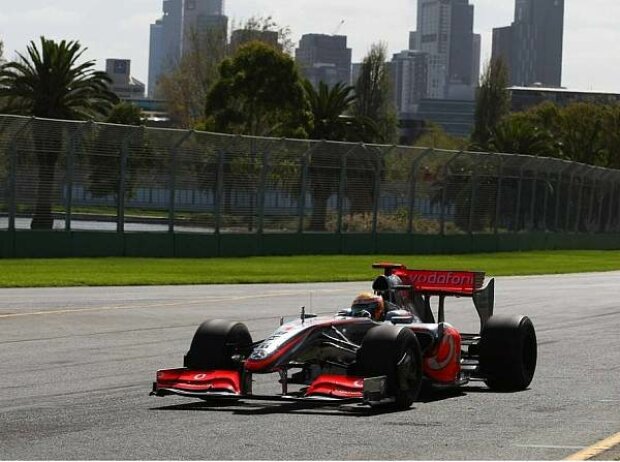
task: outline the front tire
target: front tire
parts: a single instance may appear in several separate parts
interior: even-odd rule
[[[240,360],[247,358],[252,350],[252,338],[245,324],[221,320],[208,320],[201,324],[194,336],[189,351],[185,357],[184,364],[186,368],[202,370],[238,370],[240,366]]]
[[[357,362],[358,372],[365,377],[387,376],[388,391],[395,399],[395,407],[399,409],[408,409],[418,397],[422,381],[422,358],[420,345],[414,333],[407,329],[389,325],[382,325],[372,329],[367,333],[357,354]]]
[[[534,327],[530,319],[526,316],[493,316],[488,321],[481,332],[480,357],[481,372],[486,376],[485,382],[493,390],[509,392],[525,390],[530,384],[534,375],[537,359],[537,341]]]

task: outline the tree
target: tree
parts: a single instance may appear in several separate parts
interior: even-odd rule
[[[157,85],[156,96],[166,101],[167,110],[173,123],[179,128],[205,128],[204,111],[205,100],[209,91],[219,77],[219,67],[223,60],[235,52],[227,43],[227,33],[225,28],[210,28],[205,31],[192,30],[188,35],[184,52],[178,63],[173,63],[169,72],[160,77]],[[270,17],[253,17],[242,24],[240,28],[251,33],[255,32],[272,31],[277,32],[279,37],[279,43],[283,50],[290,53],[292,44],[290,28],[278,26]]]
[[[88,191],[96,198],[106,197],[112,194],[117,195],[119,190],[120,150],[121,141],[119,137],[119,128],[106,125],[101,125],[95,143],[98,149],[88,155],[89,172],[89,182]],[[121,102],[113,107],[105,122],[109,124],[132,126],[139,126],[143,124],[144,116],[141,108],[129,102]],[[140,156],[132,156],[128,158],[126,168],[125,190],[130,197],[136,184],[138,170],[148,164],[154,163],[150,156],[144,154]],[[148,143],[143,133],[134,137],[139,139],[134,143],[148,151]],[[109,155],[114,152],[119,153],[119,158],[114,158]],[[135,127],[127,130],[137,130]]]
[[[475,121],[474,131],[472,135],[472,143],[479,149],[486,150],[492,135],[494,129],[509,112],[510,108],[510,96],[507,89],[508,83],[508,71],[505,62],[500,58],[498,59],[492,59],[487,66],[483,76],[476,100]]]
[[[525,154],[549,157],[557,156],[557,147],[551,132],[545,129],[542,125],[537,122],[534,114],[522,113],[518,113],[509,116],[497,125],[493,131],[488,144],[489,149],[494,152],[499,153]]]
[[[18,53],[18,60],[3,64],[0,68],[0,98],[7,98],[5,109],[7,112],[46,118],[72,120],[87,120],[106,115],[118,98],[109,89],[110,80],[104,72],[94,71],[95,61],[79,62],[85,50],[77,41],[64,41],[58,42],[40,37],[40,50],[33,41],[27,48],[27,56]],[[61,149],[62,135],[57,133],[50,140],[50,135],[34,131],[34,140],[38,165],[38,181],[37,198],[34,215],[31,225],[31,229],[50,229],[54,226],[51,211],[52,192],[56,167]]]
[[[561,109],[559,123],[563,157],[569,160],[594,165],[604,165],[606,160],[603,127],[605,106],[582,102],[584,103],[573,103]]]
[[[318,89],[315,89],[309,81],[305,79],[304,87],[310,106],[313,117],[313,125],[308,128],[308,132],[309,138],[319,140],[327,140],[344,141],[351,140],[357,133],[353,125],[355,124],[354,118],[346,116],[356,99],[354,92],[354,88],[341,82],[331,87],[323,82],[319,83]]]
[[[391,92],[391,82],[386,63],[386,44],[372,44],[370,51],[363,61],[359,77],[355,86],[357,100],[354,106],[353,115],[361,120],[371,120],[374,124],[374,129],[364,133],[362,141],[372,143],[391,143],[396,139],[398,123]]]
[[[220,67],[220,77],[208,94],[206,104],[206,118],[212,120],[213,128],[220,132],[261,136],[282,136],[302,138],[307,137],[306,127],[310,125],[311,113],[304,89],[294,61],[287,55],[261,42],[251,42],[240,47],[236,54],[224,61]]]
[[[292,39],[292,34],[291,29],[287,26],[281,26],[276,23],[271,16],[264,17],[258,16],[253,16],[243,23],[239,29],[244,32],[244,40],[242,44],[254,40],[262,41],[261,33],[266,32],[273,32],[277,33],[278,39],[278,49],[290,55],[294,52],[294,43]],[[232,55],[237,51],[238,47],[233,47],[231,43],[230,52]],[[268,41],[264,43],[269,45]],[[233,24],[233,29],[236,27]]]
[[[431,148],[447,150],[465,150],[468,143],[466,139],[461,138],[449,135],[442,127],[433,123],[427,123],[423,133],[414,144],[415,147],[426,148]]]
[[[617,169],[620,168],[620,105],[616,104],[605,108],[603,123],[603,141],[605,148],[607,157],[605,163],[605,167]]]
[[[204,121],[204,103],[209,90],[218,78],[218,67],[228,54],[226,31],[221,28],[213,28],[204,32],[190,31],[185,42],[187,46],[178,64],[160,78],[157,85],[156,96],[166,100],[167,111],[173,123],[179,128],[193,128]]]

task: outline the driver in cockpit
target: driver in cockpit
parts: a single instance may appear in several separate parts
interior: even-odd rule
[[[368,317],[376,321],[383,321],[385,313],[385,303],[382,296],[367,292],[359,294],[354,300],[351,306],[350,313],[352,316],[361,317]]]

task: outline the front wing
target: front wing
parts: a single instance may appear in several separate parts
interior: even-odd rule
[[[278,395],[258,395],[252,393],[251,384],[251,374],[238,371],[223,370],[203,371],[182,368],[157,371],[157,380],[153,384],[151,395],[160,397],[172,395],[195,398],[206,400],[255,400],[317,403],[338,405],[355,403],[382,404],[393,401],[387,394],[387,380],[386,376],[369,378],[340,375],[320,375],[308,387],[297,393],[285,393]]]

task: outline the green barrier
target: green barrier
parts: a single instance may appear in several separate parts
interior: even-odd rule
[[[167,233],[125,233],[125,256],[130,257],[157,257],[162,258],[175,256],[175,248],[174,243],[175,235]]]
[[[449,235],[445,236],[394,234],[272,234],[212,234],[128,233],[123,234],[89,231],[20,231],[14,232],[0,231],[0,258],[112,257],[117,256],[140,257],[174,257],[185,258],[240,257],[264,255],[277,255],[396,254],[394,255],[484,253],[537,250],[620,250],[620,234],[568,234],[546,233]]]
[[[218,247],[219,243],[218,239],[216,235],[190,234],[175,234],[174,245],[174,256],[181,258],[202,258],[217,257],[219,249]]]
[[[84,257],[119,257],[125,255],[124,240],[124,235],[115,233],[105,232],[90,231],[88,232],[71,232],[71,256]]]

